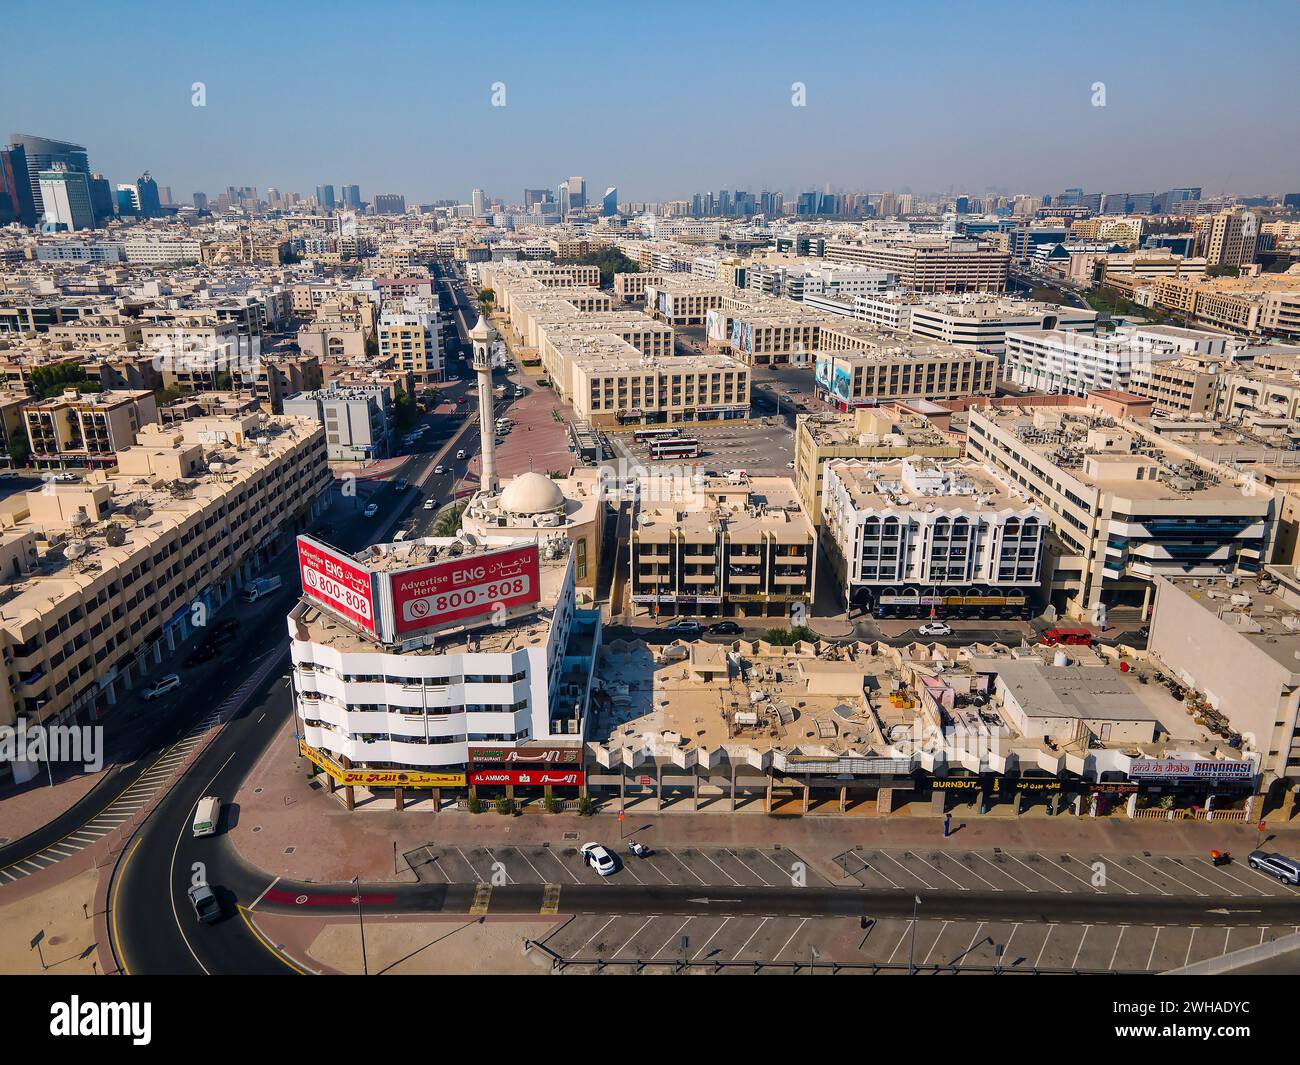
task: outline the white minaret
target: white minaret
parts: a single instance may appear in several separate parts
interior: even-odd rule
[[[494,332],[490,324],[481,315],[469,334],[473,347],[473,368],[476,372],[479,388],[479,410],[482,465],[481,488],[484,493],[494,493],[498,487],[495,458],[495,430],[491,354],[490,347]]]

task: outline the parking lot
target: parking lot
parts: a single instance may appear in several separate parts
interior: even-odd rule
[[[641,465],[698,465],[709,470],[745,469],[751,473],[778,473],[786,477],[793,474],[785,465],[793,460],[793,437],[789,429],[773,418],[768,426],[758,419],[746,425],[735,422],[713,422],[687,423],[680,426],[682,437],[700,440],[701,454],[698,458],[651,460],[648,445],[636,443],[632,433],[614,433],[609,436],[627,456]]]
[[[1146,851],[1127,854],[1082,851],[1046,853],[1004,850],[970,851],[946,845],[908,850],[861,848],[837,856],[836,865],[844,877],[836,882],[874,890],[961,891],[1037,893],[1104,892],[1131,895],[1222,897],[1294,896],[1298,889],[1248,867],[1244,859],[1216,868],[1206,856],[1158,854]]]
[[[407,863],[425,883],[538,884],[558,886],[555,907],[565,913],[563,886],[636,884],[738,888],[833,887],[917,893],[919,919],[812,917],[780,913],[726,916],[673,913],[614,915],[576,912],[544,942],[569,972],[657,970],[774,972],[907,973],[912,965],[928,975],[957,973],[1156,972],[1180,967],[1300,931],[1300,927],[1264,925],[1220,927],[1207,915],[1206,925],[1161,925],[1158,907],[1149,922],[1118,924],[925,918],[925,897],[963,892],[1032,894],[1109,893],[1123,895],[1240,898],[1295,895],[1298,889],[1249,868],[1244,860],[1216,868],[1207,858],[1184,854],[970,850],[948,844],[909,849],[859,847],[839,855],[828,865],[816,865],[788,848],[653,846],[648,858],[629,856],[626,842],[602,841],[619,861],[616,873],[602,878],[583,862],[578,849],[585,840],[573,838],[548,845],[504,846],[428,846],[406,853]]]
[[[629,855],[626,842],[606,841],[605,845],[617,859],[620,867],[609,877],[602,877],[583,862],[578,849],[584,841],[574,840],[552,845],[490,847],[426,847],[407,853],[407,862],[423,883],[539,884],[616,884],[621,882],[647,885],[767,887],[830,886],[832,882],[789,849],[653,847],[648,857],[638,858]]]
[[[1206,856],[1161,854],[1146,851],[1126,854],[1080,850],[1047,853],[1001,849],[969,850],[947,843],[911,849],[858,848],[836,856],[832,865],[823,868],[787,848],[664,846],[643,840],[653,850],[645,859],[630,856],[626,841],[601,840],[620,862],[617,872],[602,878],[582,862],[578,849],[585,840],[574,839],[550,844],[499,847],[430,845],[407,853],[407,861],[421,881],[430,883],[587,884],[697,885],[715,887],[837,887],[916,892],[1107,893],[1125,895],[1237,898],[1295,896],[1299,889],[1248,867],[1244,859],[1216,868]]]
[[[853,973],[907,974],[914,963],[921,974],[986,973],[996,969],[1008,974],[1071,972],[1157,972],[1174,969],[1293,933],[1293,927],[1174,927],[919,920],[900,919],[807,918],[775,915],[734,917],[665,915],[651,916],[576,915],[547,938],[544,945],[565,961],[564,972],[635,972],[642,964],[650,971],[672,970],[687,961],[692,972],[788,973],[795,969],[806,974]]]

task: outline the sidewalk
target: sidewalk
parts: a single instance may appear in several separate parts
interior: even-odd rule
[[[855,847],[1002,848],[1027,851],[1087,849],[1200,855],[1215,847],[1243,855],[1259,845],[1258,832],[1252,825],[1185,821],[1159,822],[1111,818],[978,815],[966,810],[952,811],[952,834],[945,840],[938,816],[770,816],[759,813],[642,813],[629,809],[621,826],[612,810],[588,817],[532,811],[513,818],[487,812],[475,815],[448,807],[434,815],[426,802],[405,812],[360,808],[349,815],[340,802],[309,782],[306,762],[297,755],[289,721],[235,796],[239,815],[229,837],[246,860],[273,875],[318,882],[343,882],[357,876],[368,882],[415,881],[400,855],[425,844],[448,846],[475,844],[522,845],[555,843],[593,840],[615,842],[633,833],[653,846],[791,848],[835,878],[834,857]],[[1300,821],[1288,824],[1271,819],[1268,834],[1283,848],[1300,846]]]
[[[38,775],[24,784],[0,793],[0,845],[17,840],[43,827],[69,810],[87,794],[104,776],[112,764],[106,761],[104,768],[97,773],[85,773],[75,770],[64,775],[61,779],[56,775],[55,784],[51,788],[44,766]]]

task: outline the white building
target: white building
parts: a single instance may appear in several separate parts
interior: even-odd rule
[[[552,540],[433,538],[373,546],[354,557],[306,536],[298,540],[304,595],[288,617],[301,753],[325,771],[331,791],[342,785],[349,810],[360,788],[396,788],[398,809],[407,788],[434,789],[437,803],[444,789],[506,788],[508,793],[583,787],[581,746],[594,657],[599,643],[599,614],[576,610],[572,544],[561,533]],[[570,766],[560,777],[512,768],[532,762]]]
[[[1004,377],[1028,388],[1082,397],[1091,391],[1102,389],[1128,391],[1134,368],[1158,362],[1178,359],[1188,354],[1217,349],[1223,339],[1221,335],[1190,330],[1146,327],[1140,329],[1122,328],[1110,334],[1097,336],[1056,329],[1013,330],[1006,334]]]
[[[1046,517],[1038,506],[1013,497],[1005,485],[975,462],[938,463],[932,460],[913,458],[888,463],[835,459],[824,466],[823,529],[826,548],[847,603],[871,609],[877,616],[916,616],[933,612],[938,616],[1015,616],[1027,612],[1029,596],[1038,589]]]

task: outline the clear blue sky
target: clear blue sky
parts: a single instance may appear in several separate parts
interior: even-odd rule
[[[1027,3],[790,2],[613,4],[284,2],[237,4],[5,0],[0,68],[0,138],[19,131],[84,143],[94,166],[117,183],[148,169],[179,198],[243,184],[309,193],[316,183],[359,183],[364,195],[402,191],[410,202],[467,197],[473,185],[517,202],[524,187],[551,187],[570,174],[582,174],[595,194],[615,183],[623,200],[680,198],[703,188],[840,188],[864,190],[1052,192],[1074,184],[1095,191],[1148,191],[1188,184],[1245,194],[1300,191],[1300,68],[1294,60],[1300,13],[1296,0]],[[191,107],[191,84],[206,83],[207,107]],[[807,107],[791,107],[791,85],[806,84]],[[490,106],[494,82],[506,84],[506,107]],[[1106,107],[1091,106],[1094,82],[1105,83]]]

